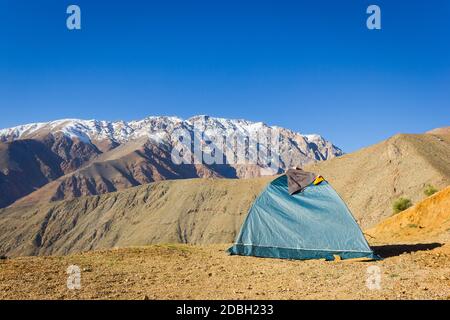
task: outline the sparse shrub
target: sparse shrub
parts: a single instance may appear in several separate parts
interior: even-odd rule
[[[394,202],[393,206],[393,210],[394,214],[396,214],[405,210],[412,206],[412,203],[410,199],[404,198],[402,197],[400,198]]]
[[[429,197],[430,196],[434,194],[439,191],[436,188],[430,184],[428,184],[424,190],[424,194]]]

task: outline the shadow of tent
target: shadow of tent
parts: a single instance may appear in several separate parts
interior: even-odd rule
[[[438,243],[429,243],[425,244],[396,244],[390,245],[374,246],[370,246],[376,254],[383,258],[387,258],[391,257],[398,256],[404,253],[408,253],[420,251],[425,251],[434,249],[442,246],[444,244]]]

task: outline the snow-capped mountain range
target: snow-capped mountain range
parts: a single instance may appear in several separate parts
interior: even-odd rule
[[[157,116],[148,117],[142,120],[125,122],[126,121],[105,121],[93,120],[65,119],[48,122],[27,124],[5,129],[0,129],[0,141],[4,142],[22,139],[35,139],[50,134],[60,133],[70,138],[97,145],[106,141],[114,146],[120,145],[131,141],[146,138],[165,144],[170,144],[174,142],[171,134],[178,129],[183,129],[191,132],[198,131],[209,132],[226,137],[232,135],[249,136],[257,130],[272,130],[280,135],[281,139],[280,153],[284,154],[285,158],[297,158],[292,160],[300,165],[313,161],[325,160],[344,154],[341,150],[318,134],[303,135],[277,126],[269,126],[261,122],[253,122],[240,119],[226,119],[200,115],[184,120],[177,117]]]
[[[152,182],[169,179],[202,178],[249,178],[280,173],[287,168],[329,159],[343,154],[341,150],[317,134],[303,135],[290,130],[257,122],[210,117],[201,115],[184,120],[176,117],[150,117],[137,121],[107,121],[66,119],[42,123],[33,123],[0,130],[0,208],[13,204],[22,205],[45,199],[50,201],[74,198],[85,195],[98,195]],[[181,146],[194,146],[188,158],[192,161],[176,163],[172,154]],[[272,146],[273,136],[279,142],[269,153],[264,147],[264,139]],[[196,142],[201,148],[200,159],[195,148]],[[277,160],[266,162],[273,154]],[[239,144],[241,148],[228,148]],[[259,134],[267,135],[261,140]],[[180,140],[180,130],[184,135]],[[183,161],[186,154],[183,148]],[[215,161],[208,162],[207,157]],[[240,161],[244,153],[244,161]]]

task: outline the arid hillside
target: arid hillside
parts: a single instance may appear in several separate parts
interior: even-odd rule
[[[401,197],[405,197],[411,199],[413,203],[417,203],[425,197],[423,191],[428,183],[440,189],[450,186],[450,136],[441,136],[429,134],[400,134],[392,137],[380,143],[340,157],[305,167],[311,171],[322,174],[340,194],[347,203],[360,224],[364,228],[371,227],[392,214],[392,205],[395,200]]]
[[[450,194],[449,180],[450,174],[449,139],[445,136],[428,135],[400,135],[352,154],[313,166],[309,169],[325,176],[348,203],[362,226],[378,224],[365,232],[373,250],[384,259],[379,261],[349,260],[328,262],[319,260],[299,261],[226,255],[226,250],[234,239],[252,202],[273,177],[246,179],[196,179],[163,181],[96,196],[88,196],[54,202],[42,201],[32,205],[18,205],[0,210],[0,299],[445,299],[450,299]],[[73,264],[81,269],[81,289],[72,291],[67,288],[67,268]],[[409,197],[417,204],[393,217],[391,209],[392,201],[401,196]],[[367,286],[369,268],[378,267],[381,278],[380,286],[374,289]],[[427,199],[423,193],[426,184],[432,184],[442,190]],[[39,257],[16,257],[28,255],[43,255]]]
[[[437,128],[429,131],[427,132],[428,134],[443,135],[450,135],[450,127],[440,127],[442,128]]]
[[[240,119],[226,119],[201,115],[185,120],[175,117],[149,117],[135,122],[65,119],[42,123],[32,123],[4,129],[0,129],[0,208],[11,206],[70,199],[82,196],[105,194],[156,181],[179,179],[204,178],[252,178],[277,173],[288,167],[329,159],[344,154],[341,150],[329,141],[316,134],[304,135],[285,128],[269,126],[261,122],[253,122]],[[266,161],[261,159],[247,163],[242,162],[243,154],[250,155],[255,153],[258,143],[262,143],[257,137],[269,134],[279,135],[280,147],[277,154],[281,157],[280,171],[268,170]],[[183,153],[183,164],[173,160],[171,156]],[[204,160],[214,153],[215,161]],[[227,140],[223,143],[219,142],[225,136]],[[213,142],[217,136],[217,146]],[[212,151],[217,148],[218,152]]]
[[[177,165],[172,162],[170,152],[167,148],[162,147],[147,139],[143,139],[124,144],[112,150],[102,154],[90,163],[76,171],[64,175],[16,201],[13,206],[71,199],[83,196],[103,194],[122,190],[156,181],[193,178],[226,177],[227,173],[222,176],[220,171],[210,166],[189,164]]]
[[[405,241],[420,241],[427,240],[432,238],[447,242],[450,240],[450,187],[447,188],[429,197],[412,207],[381,222],[374,228],[367,230],[367,233],[376,238],[394,242]]]
[[[36,199],[36,204],[19,204],[0,210],[0,253],[10,256],[62,254],[97,249],[163,243],[181,243],[200,244],[229,243],[233,241],[251,204],[264,187],[273,177],[247,179],[194,179],[163,181],[96,196],[80,197],[70,200],[50,202],[44,197]],[[329,180],[347,203],[362,228],[366,229],[392,215],[392,202],[401,196],[411,198],[415,204],[425,198],[423,192],[426,185],[431,184],[440,189],[450,185],[450,141],[444,136],[426,135],[399,135],[373,146],[345,156],[327,161],[307,168],[322,175]]]
[[[79,140],[75,139],[70,139],[60,134],[43,136],[38,139],[29,139],[4,142],[0,142],[0,208],[5,207],[62,176],[76,170],[100,154],[100,152],[94,145],[86,144]]]
[[[0,210],[0,253],[8,256],[31,255],[66,254],[72,252],[121,246],[143,245],[157,243],[191,243],[196,244],[219,243],[228,243],[233,241],[251,204],[272,177],[242,180],[236,179],[193,179],[158,182],[100,196],[81,197],[72,200],[21,207],[13,207]]]

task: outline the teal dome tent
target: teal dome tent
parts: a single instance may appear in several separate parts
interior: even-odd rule
[[[344,202],[330,184],[320,176],[297,169],[291,169],[284,175],[272,181],[254,202],[241,228],[234,245],[228,250],[230,254],[264,257],[295,259],[319,259],[334,260],[338,255],[340,259],[360,258],[376,259],[377,257],[370,248],[359,226]]]

